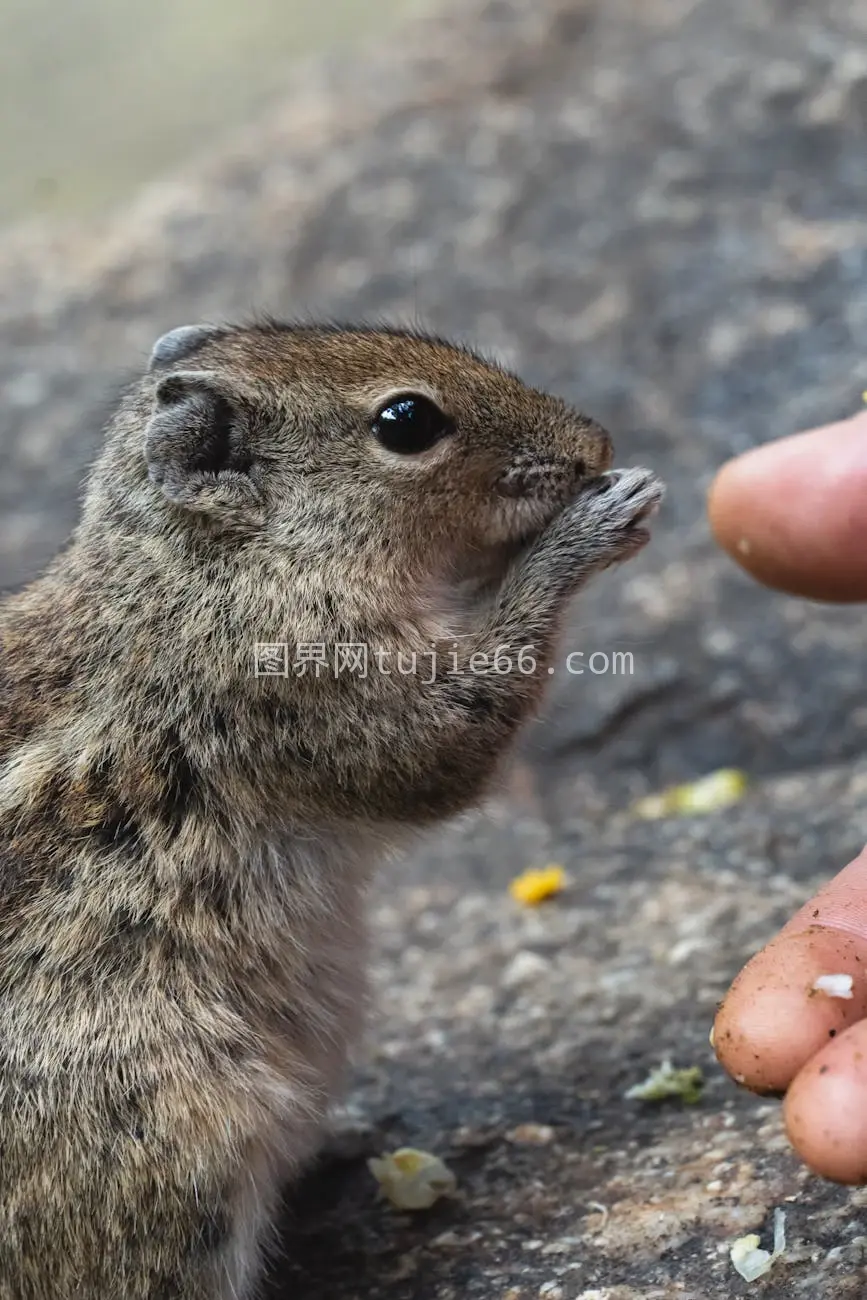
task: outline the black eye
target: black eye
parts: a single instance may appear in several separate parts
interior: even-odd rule
[[[375,436],[388,451],[403,454],[415,454],[425,451],[453,431],[453,422],[433,401],[421,395],[407,395],[393,399],[374,419],[371,427]]]

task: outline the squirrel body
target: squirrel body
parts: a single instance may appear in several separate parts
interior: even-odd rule
[[[647,470],[611,472],[611,440],[594,422],[466,350],[410,332],[264,325],[184,328],[163,337],[111,421],[72,542],[41,578],[0,605],[0,1300],[246,1300],[257,1292],[282,1190],[314,1153],[361,1024],[364,998],[364,893],[375,862],[419,830],[479,801],[544,691],[568,600],[597,571],[638,551],[662,488]],[[510,671],[474,671],[472,660],[509,647]],[[345,672],[334,669],[335,647],[356,647]],[[514,658],[532,646],[535,672],[520,672]],[[429,656],[418,672],[404,670],[410,655]]]

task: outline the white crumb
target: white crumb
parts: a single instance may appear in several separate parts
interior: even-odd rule
[[[848,974],[825,974],[817,977],[813,983],[812,989],[834,998],[853,999],[853,977]]]
[[[767,1274],[776,1260],[784,1253],[786,1245],[785,1230],[785,1212],[777,1207],[774,1212],[774,1233],[773,1250],[770,1252],[759,1247],[760,1238],[755,1234],[750,1234],[735,1241],[730,1248],[730,1259],[735,1269],[744,1280],[752,1282]]]

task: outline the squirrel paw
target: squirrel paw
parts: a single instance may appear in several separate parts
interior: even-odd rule
[[[664,489],[660,480],[649,470],[638,468],[611,471],[591,481],[544,531],[526,557],[525,576],[535,585],[567,595],[576,590],[596,572],[628,558],[642,548],[650,538],[645,525],[662,500]]]
[[[567,510],[580,514],[583,530],[597,526],[600,546],[606,554],[600,555],[601,566],[605,567],[629,558],[648,542],[651,533],[645,525],[655,515],[664,496],[664,485],[651,470],[640,468],[611,470],[591,482]]]

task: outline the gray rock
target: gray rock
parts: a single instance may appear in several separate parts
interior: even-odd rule
[[[352,1103],[376,1149],[407,1142],[443,1153],[460,1178],[460,1198],[410,1219],[378,1203],[358,1145],[323,1163],[287,1205],[285,1248],[269,1294],[335,1300],[726,1298],[748,1293],[727,1260],[730,1240],[755,1229],[768,1239],[773,1207],[785,1205],[791,1249],[761,1289],[766,1297],[863,1294],[867,1194],[827,1186],[803,1172],[785,1147],[776,1104],[742,1095],[715,1069],[706,1039],[715,1004],[745,957],[867,839],[863,613],[783,600],[754,586],[713,549],[702,500],[715,466],[750,444],[855,410],[867,385],[867,8],[841,0],[642,0],[471,0],[362,59],[325,63],[299,75],[282,108],[192,174],[155,189],[97,233],[17,232],[0,245],[0,584],[13,585],[35,572],[63,541],[75,518],[78,484],[123,371],[143,366],[154,338],[176,324],[251,312],[413,320],[486,346],[532,379],[570,397],[614,431],[622,461],[652,464],[671,486],[652,548],[581,601],[563,653],[632,653],[633,673],[557,673],[547,715],[531,735],[505,796],[392,868],[376,894],[377,1006]],[[750,772],[753,790],[737,810],[679,822],[639,823],[627,811],[635,795],[730,764]],[[707,1069],[707,1096],[696,1108],[645,1108],[622,1095],[665,1055]],[[560,860],[574,881],[563,898],[526,912],[508,898],[507,881],[526,864]],[[550,1127],[546,1141],[520,1140],[526,1123]]]

